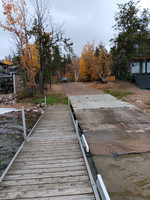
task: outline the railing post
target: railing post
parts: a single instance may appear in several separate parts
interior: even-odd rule
[[[68,106],[70,109],[70,98],[68,93]]]
[[[25,120],[24,107],[22,107],[22,116],[23,128],[24,136],[24,140],[26,140],[26,135],[27,137],[26,130],[26,124]]]
[[[47,103],[46,105],[47,97],[45,95],[45,110],[47,105]]]
[[[79,137],[78,126],[78,120],[76,120],[76,132]]]

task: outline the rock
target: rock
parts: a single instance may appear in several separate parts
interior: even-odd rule
[[[11,94],[10,93],[8,97],[9,101],[12,101],[13,99],[13,95]]]
[[[37,115],[41,115],[41,111],[39,109],[36,113]]]
[[[45,103],[41,103],[41,107],[45,107]]]
[[[2,97],[2,101],[4,104],[5,100],[5,97],[3,95]]]
[[[9,101],[8,104],[11,105],[12,103],[12,101]]]
[[[14,100],[12,100],[12,104],[15,105],[16,103],[16,101]]]
[[[2,97],[0,97],[0,103],[2,103]]]
[[[37,106],[35,107],[40,108],[41,106],[41,104],[37,104]]]
[[[137,100],[136,102],[141,104],[142,103],[141,100]]]
[[[9,99],[7,98],[3,101],[8,103],[9,101]]]

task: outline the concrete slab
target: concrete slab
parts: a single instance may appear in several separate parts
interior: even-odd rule
[[[70,97],[75,113],[81,127],[84,132],[88,142],[90,149],[91,153],[97,155],[109,155],[113,153],[122,154],[130,153],[135,152],[141,152],[150,151],[150,114],[146,113],[132,105],[128,103],[118,100],[110,95],[103,94],[99,95],[94,95],[72,96]]]
[[[108,94],[101,94],[99,95],[82,95],[74,96],[70,96],[71,101],[74,107],[74,109],[86,109],[103,108],[109,108],[122,107],[134,107],[134,106],[126,102],[121,101],[112,96]]]

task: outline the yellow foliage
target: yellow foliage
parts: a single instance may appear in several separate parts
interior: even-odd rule
[[[11,65],[9,66],[13,65],[13,63],[9,61],[5,60],[2,62],[7,65]]]
[[[81,60],[79,64],[80,68],[79,69],[81,76],[82,80],[87,81],[93,80],[98,78],[96,77],[98,77],[96,72],[93,67],[93,63],[92,63],[94,60],[94,46],[93,44],[89,44],[89,43],[85,45],[82,52],[81,56]]]
[[[99,45],[99,49],[98,47],[99,52],[97,54],[94,48],[94,44],[89,44],[89,43],[84,46],[81,56],[81,60],[79,64],[80,68],[80,72],[82,80],[87,81],[91,81],[100,79],[104,82],[111,73],[111,67],[113,63],[111,54],[107,52],[107,51],[103,45]]]
[[[26,73],[28,77],[29,81],[29,87],[33,86],[34,88],[35,84],[35,80],[34,78],[40,67],[40,58],[38,49],[36,45],[29,44],[27,45],[26,45],[24,49],[22,49],[21,61],[26,70]]]

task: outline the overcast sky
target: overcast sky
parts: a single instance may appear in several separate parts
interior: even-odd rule
[[[101,42],[105,45],[108,50],[110,46],[109,40],[113,37],[115,33],[112,27],[115,23],[114,18],[115,11],[117,11],[117,3],[124,3],[129,1],[127,0],[51,0],[51,14],[54,23],[62,24],[64,23],[63,29],[66,37],[70,38],[74,45],[73,46],[75,54],[80,55],[84,45],[88,42],[92,43],[94,40],[96,45]],[[2,59],[9,54],[12,54],[14,48],[11,43],[10,34],[1,30],[0,31],[0,59]],[[150,9],[150,0],[141,0],[141,6]],[[2,8],[0,4],[0,15],[2,15]]]

